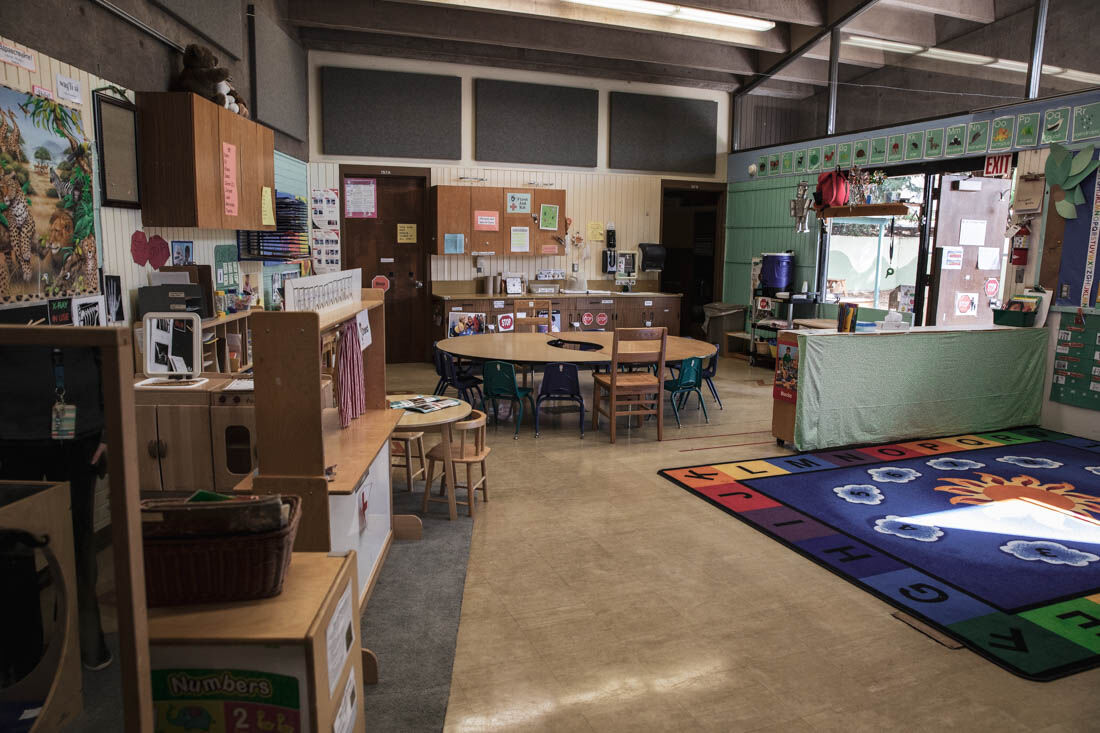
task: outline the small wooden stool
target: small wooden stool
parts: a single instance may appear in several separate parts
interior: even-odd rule
[[[412,491],[413,485],[413,480],[425,474],[425,452],[423,440],[424,432],[395,432],[391,438],[391,468],[405,468],[407,491]],[[417,452],[415,457],[419,459],[420,468],[414,472],[411,463],[413,458],[412,447],[415,443]],[[398,463],[396,459],[404,457],[404,462]]]
[[[491,450],[486,444],[486,414],[478,410],[472,410],[468,420],[453,424],[453,430],[459,433],[461,437],[457,445],[452,443],[452,461],[457,464],[465,464],[467,482],[454,487],[446,486],[446,490],[466,489],[468,494],[468,502],[463,502],[456,499],[455,504],[467,505],[470,518],[475,515],[475,496],[477,489],[482,491],[484,501],[488,502],[486,460]],[[429,501],[446,503],[448,499],[431,497],[430,492],[435,473],[435,463],[444,464],[444,453],[442,444],[437,444],[427,454],[428,466],[422,510],[427,513]],[[445,471],[440,470],[441,495],[445,496],[444,487],[447,483]],[[475,482],[473,478],[473,468],[475,464],[480,465],[481,478]],[[467,441],[467,433],[472,433],[471,439]]]

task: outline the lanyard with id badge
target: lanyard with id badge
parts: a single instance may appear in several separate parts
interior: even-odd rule
[[[55,383],[55,395],[56,399],[51,412],[51,438],[55,440],[71,440],[75,437],[76,417],[76,406],[65,402],[64,364],[61,349],[54,349],[52,354]]]

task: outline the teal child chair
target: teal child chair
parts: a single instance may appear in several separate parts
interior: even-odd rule
[[[700,390],[702,382],[702,360],[697,357],[684,358],[678,374],[675,379],[664,380],[664,389],[668,392],[678,427],[681,427],[679,413],[679,407],[686,403],[687,398],[693,393],[697,396],[705,418],[709,424],[709,420]]]
[[[501,361],[488,361],[483,366],[484,393],[481,405],[482,411],[486,411],[486,401],[492,401],[494,418],[499,423],[498,399],[505,399],[518,405],[515,415],[515,432],[514,439],[518,439],[518,431],[524,415],[524,399],[529,403],[533,414],[535,410],[532,388],[519,387],[516,380],[516,374],[514,365],[510,363]]]

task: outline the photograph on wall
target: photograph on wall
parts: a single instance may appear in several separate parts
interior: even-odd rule
[[[837,164],[842,168],[846,168],[850,166],[852,162],[852,143],[849,142],[838,144],[837,153]]]
[[[92,294],[99,292],[98,264],[100,260],[94,230],[92,152],[84,137],[80,112],[52,100],[0,86],[0,257],[0,302],[45,300],[52,297]]]
[[[73,298],[71,304],[73,326],[107,326],[104,298],[102,294],[77,298]]]
[[[125,319],[124,307],[122,293],[121,277],[117,275],[105,275],[103,288],[106,305],[106,316],[108,325],[112,325],[118,323],[123,323]]]
[[[944,147],[946,156],[955,156],[962,155],[966,149],[965,137],[966,137],[966,125],[953,125],[946,128],[945,136],[946,140]]]
[[[447,336],[452,337],[481,334],[486,332],[486,313],[460,312],[450,312],[448,315],[448,327]]]
[[[889,136],[887,162],[901,162],[904,158],[905,134],[896,134]]]
[[[924,137],[925,133],[922,131],[917,132],[911,132],[907,134],[906,139],[905,153],[904,156],[906,161],[917,160],[923,158]]]
[[[881,164],[886,162],[887,154],[887,137],[874,138],[871,142],[870,159],[870,164]]]
[[[180,266],[194,264],[193,259],[193,252],[194,246],[192,241],[181,241],[173,240],[171,243],[171,258],[173,266]]]
[[[1070,107],[1055,108],[1046,111],[1044,115],[1041,140],[1044,145],[1052,143],[1063,143],[1068,139],[1070,123]]]
[[[1038,113],[1026,113],[1018,115],[1016,125],[1016,136],[1015,147],[1028,147],[1036,145],[1039,139],[1040,121],[1040,117]]]
[[[982,154],[988,151],[990,136],[990,122],[987,120],[983,121],[970,123],[967,130],[966,152],[969,154]]]
[[[944,131],[943,127],[935,129],[929,130],[925,133],[925,137],[924,158],[935,158],[943,155]]]
[[[990,151],[1001,151],[1010,149],[1013,143],[1013,138],[1015,118],[1011,116],[996,118],[992,124],[992,130],[989,147]]]

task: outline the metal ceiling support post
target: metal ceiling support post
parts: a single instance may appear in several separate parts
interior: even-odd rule
[[[828,104],[825,134],[829,136],[834,135],[836,131],[836,121],[839,74],[839,63],[841,40],[841,32],[839,28],[835,28],[831,31],[830,42],[829,73]]]
[[[1042,72],[1042,64],[1046,27],[1049,5],[1049,0],[1036,0],[1035,4],[1029,65],[1026,79],[1027,99],[1036,99],[1039,95]]]

